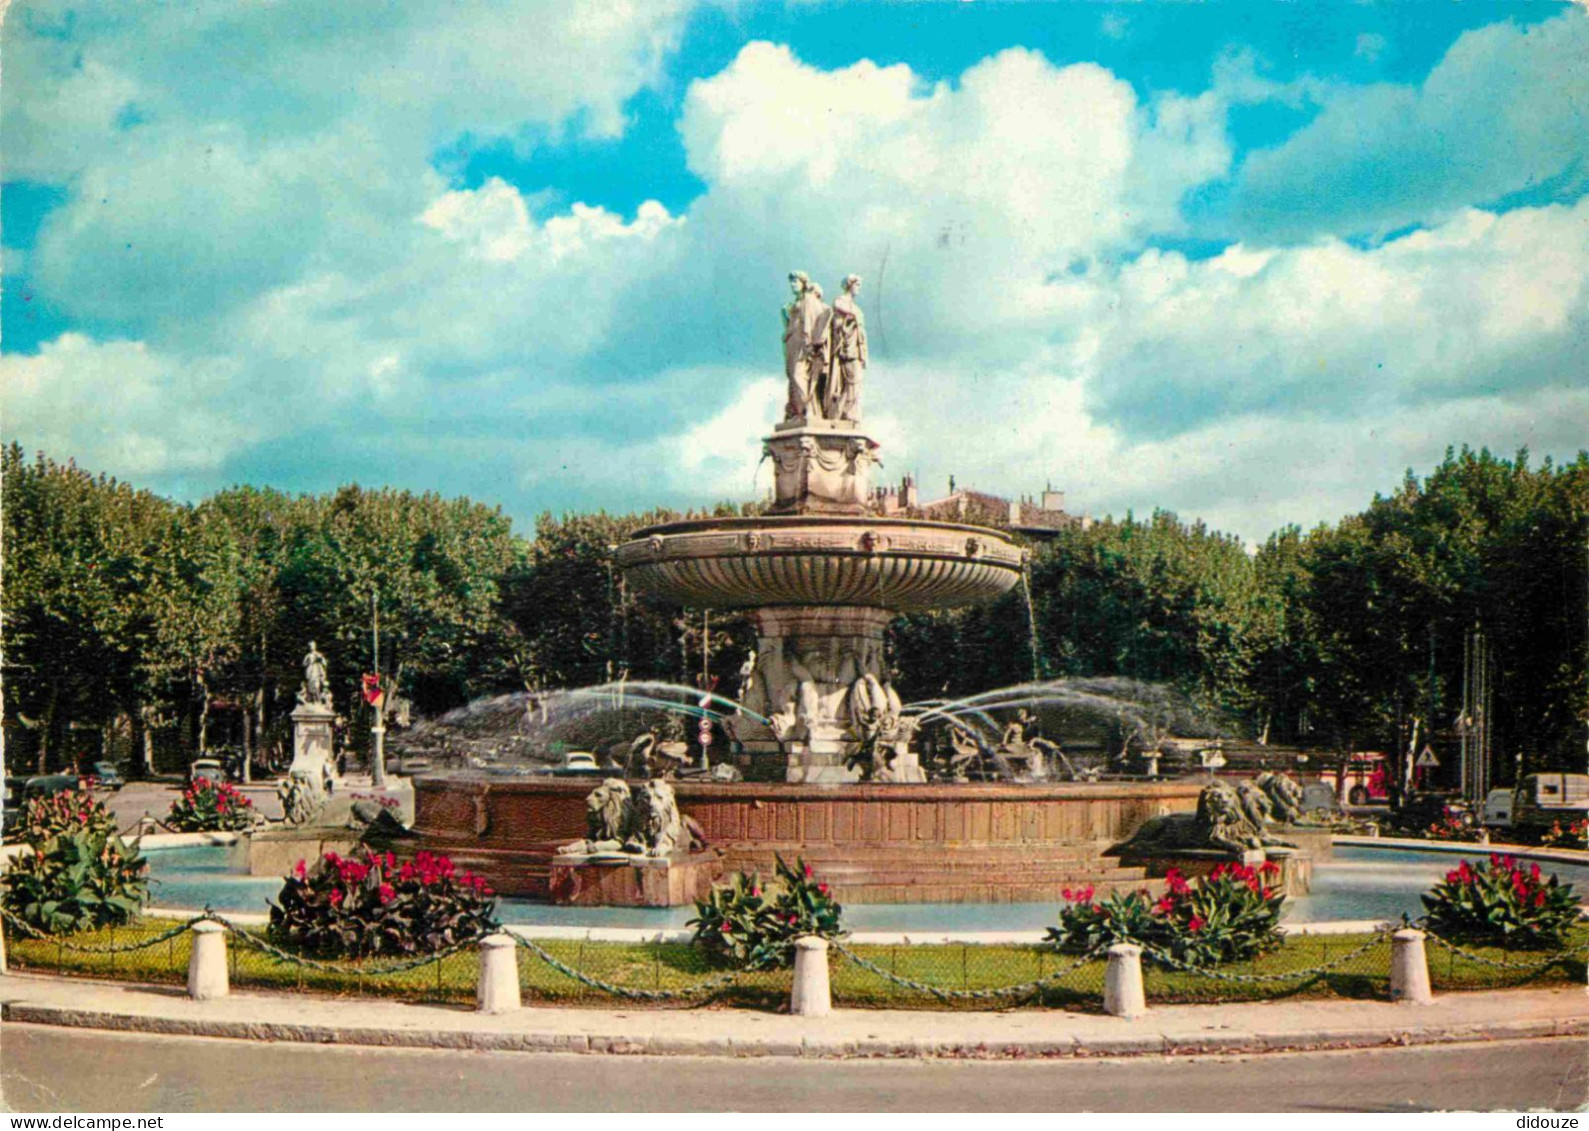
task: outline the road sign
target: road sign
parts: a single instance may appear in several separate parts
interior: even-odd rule
[[[1426,746],[1417,757],[1415,761],[1415,766],[1419,768],[1437,768],[1440,764],[1431,747]]]

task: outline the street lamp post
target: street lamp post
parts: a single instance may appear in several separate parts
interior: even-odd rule
[[[384,740],[384,690],[380,685],[379,642],[378,589],[372,589],[372,623],[374,672],[376,676],[378,696],[375,702],[375,721],[371,731],[373,741],[372,764],[372,787],[377,788],[385,787]]]

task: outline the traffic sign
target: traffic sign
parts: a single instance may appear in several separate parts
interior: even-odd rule
[[[1415,761],[1415,766],[1419,768],[1437,768],[1440,764],[1431,747],[1426,746],[1417,757]]]

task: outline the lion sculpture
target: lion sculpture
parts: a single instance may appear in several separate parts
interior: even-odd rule
[[[591,792],[586,801],[586,838],[561,845],[557,851],[559,855],[614,855],[666,857],[679,851],[703,848],[707,845],[698,825],[680,814],[672,786],[663,780],[649,781],[632,789],[621,779],[609,778]]]
[[[1204,787],[1200,793],[1195,814],[1177,813],[1161,815],[1148,820],[1121,847],[1125,855],[1154,856],[1194,850],[1221,850],[1237,855],[1268,846],[1280,846],[1284,843],[1268,835],[1261,825],[1253,821],[1245,809],[1238,791],[1227,783],[1215,781]]]
[[[1236,795],[1242,813],[1254,827],[1261,830],[1274,820],[1274,813],[1269,795],[1253,781],[1242,779],[1235,784]]]
[[[652,780],[635,790],[631,796],[628,835],[623,846],[624,852],[655,857],[668,857],[688,842],[672,786],[662,780]]]
[[[1302,786],[1284,773],[1262,773],[1256,779],[1256,785],[1266,793],[1277,820],[1282,823],[1291,824],[1299,823],[1305,815]]]

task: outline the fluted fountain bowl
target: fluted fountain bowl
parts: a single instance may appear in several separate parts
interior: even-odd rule
[[[644,595],[687,606],[725,609],[779,606],[862,606],[907,612],[983,603],[1011,590],[1021,576],[1024,552],[1000,532],[983,527],[932,521],[841,516],[791,515],[680,521],[643,529],[617,550],[617,561],[629,584]]]

